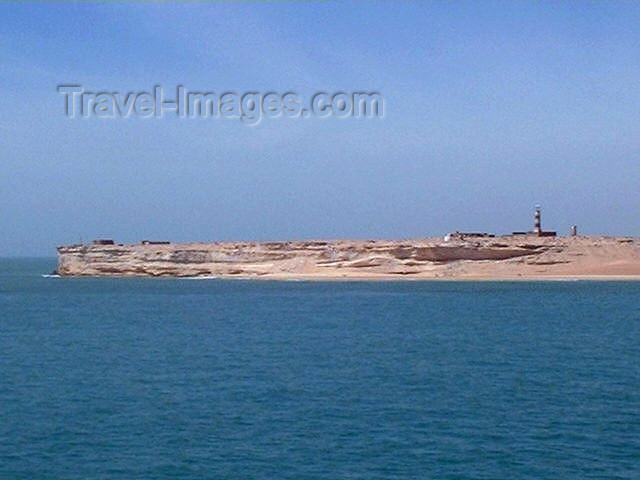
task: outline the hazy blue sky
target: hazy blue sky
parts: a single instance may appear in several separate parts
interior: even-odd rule
[[[443,234],[457,229],[502,232],[531,228],[531,210],[535,202],[543,204],[543,226],[566,233],[574,222],[585,233],[640,234],[640,2],[357,2],[191,3],[0,3],[0,255],[53,255],[55,245],[108,236],[124,242],[151,239],[191,240],[418,237]],[[319,91],[380,91],[386,97],[386,117],[380,120],[320,118],[264,120],[252,128],[230,119],[69,119],[64,116],[64,99],[56,91],[58,84],[80,84],[90,91],[145,91],[158,84],[170,90],[181,83],[191,90],[280,92],[295,91],[306,98]]]

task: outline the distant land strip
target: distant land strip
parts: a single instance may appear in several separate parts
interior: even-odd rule
[[[640,279],[640,238],[594,236],[543,237],[532,234],[496,236],[463,236],[400,240],[350,240],[251,242],[181,243],[145,241],[138,244],[119,244],[112,240],[99,240],[90,245],[81,244],[58,247],[58,267],[54,273],[61,276],[104,276],[127,277],[133,276],[265,279],[383,279],[486,279],[490,280],[576,278]]]

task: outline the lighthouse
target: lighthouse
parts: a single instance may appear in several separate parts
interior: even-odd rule
[[[540,205],[535,205],[534,210],[534,226],[533,231],[514,231],[512,235],[533,235],[541,237],[554,237],[557,235],[555,231],[543,231],[541,225],[541,209]]]
[[[540,205],[535,205],[534,214],[534,229],[533,231],[535,234],[540,236],[542,234],[541,223],[541,210]]]

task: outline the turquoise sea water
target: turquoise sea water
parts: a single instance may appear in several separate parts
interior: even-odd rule
[[[61,279],[40,277],[55,268],[52,260],[0,260],[0,480],[67,479],[623,479],[640,479],[640,283],[610,282],[491,283],[387,282],[328,283],[150,279]]]

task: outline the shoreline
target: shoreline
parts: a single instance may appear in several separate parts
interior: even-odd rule
[[[162,276],[140,275],[73,275],[41,274],[41,278],[66,279],[119,279],[171,280],[210,281],[273,282],[340,283],[344,282],[397,283],[440,283],[453,282],[488,283],[568,282],[640,282],[640,275],[590,275],[578,276],[574,275],[552,276],[489,277],[409,277],[387,276],[257,276]]]

